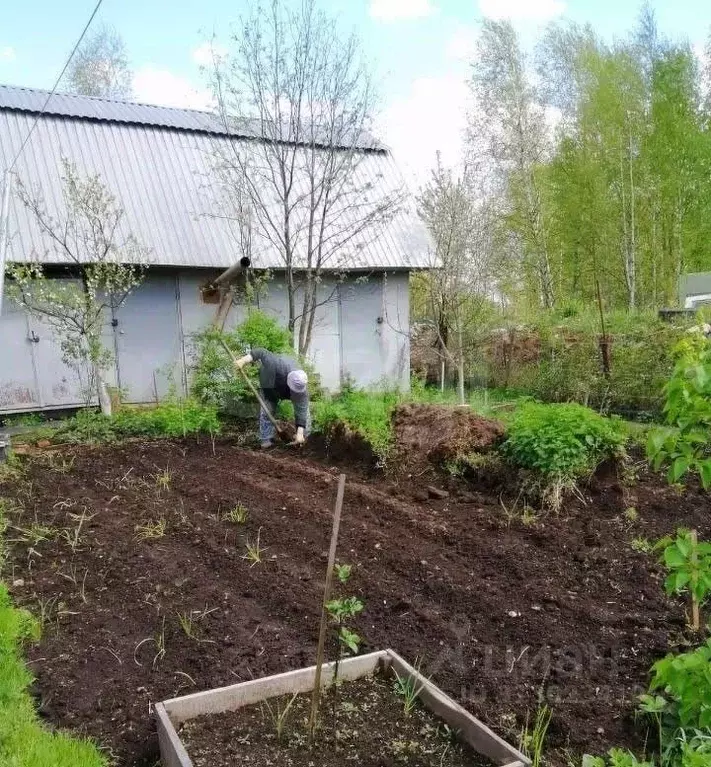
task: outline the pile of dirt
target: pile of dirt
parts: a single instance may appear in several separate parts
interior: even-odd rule
[[[447,407],[439,405],[405,404],[397,408],[393,415],[393,425],[396,447],[400,461],[408,467],[432,465],[439,466],[447,462],[472,453],[487,453],[494,449],[504,437],[505,430],[500,422],[477,415],[467,407]]]

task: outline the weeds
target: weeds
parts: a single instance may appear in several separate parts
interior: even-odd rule
[[[77,593],[83,603],[87,603],[88,601],[86,597],[86,578],[87,580],[89,569],[85,569],[84,575],[81,579],[81,587],[79,583],[78,571],[76,565],[70,565],[69,574],[58,572],[59,576],[70,582],[79,589]]]
[[[639,514],[636,508],[630,507],[625,510],[624,515],[626,521],[632,524],[638,521],[639,517]]]
[[[13,540],[28,544],[31,548],[35,548],[41,542],[51,540],[56,534],[56,530],[50,526],[42,525],[38,523],[33,523],[30,527],[26,528],[16,527],[11,528],[18,533],[20,537]]]
[[[165,625],[166,620],[164,615],[162,622],[161,627],[154,637],[147,637],[137,644],[134,650],[134,662],[139,666],[144,665],[138,661],[137,656],[139,649],[146,644],[153,643],[156,649],[151,666],[156,669],[161,660],[165,657],[166,653]]]
[[[290,710],[299,694],[296,691],[283,707],[279,699],[277,699],[273,707],[268,699],[263,701],[263,705],[266,707],[275,730],[277,736],[277,740],[281,741],[284,730]]]
[[[262,562],[262,556],[267,549],[260,546],[261,526],[258,531],[256,541],[252,542],[247,538],[245,543],[246,551],[242,558],[250,562],[250,568]]]
[[[525,727],[521,734],[519,750],[531,759],[532,767],[541,767],[543,759],[543,753],[546,739],[552,716],[550,708],[546,705],[540,705],[537,711],[533,725],[533,729],[530,729],[530,722],[527,714]]]
[[[414,710],[421,693],[425,686],[425,682],[418,682],[417,677],[409,674],[401,676],[393,666],[393,670],[396,678],[393,687],[396,694],[402,698],[405,716],[409,717]],[[414,669],[420,675],[421,661],[417,660]]]
[[[59,597],[57,595],[47,598],[39,598],[38,603],[39,613],[38,620],[41,633],[45,633],[46,628],[48,627],[50,623],[55,621],[57,617],[59,608]]]
[[[166,491],[170,489],[172,478],[172,473],[168,466],[165,469],[152,476],[159,492]]]
[[[177,613],[179,623],[182,630],[187,637],[199,643],[215,643],[210,640],[201,639],[198,635],[198,623],[217,608],[210,610],[206,609],[202,611],[196,610],[183,613]]]
[[[70,519],[77,523],[73,529],[66,529],[61,532],[61,536],[65,539],[75,554],[81,541],[81,531],[83,526],[86,521],[90,521],[96,514],[87,515],[85,507],[80,515],[73,514],[69,514]]]
[[[223,519],[231,522],[235,524],[245,524],[249,516],[249,512],[242,502],[238,502],[234,507],[223,516]]]
[[[163,517],[156,521],[150,521],[135,526],[135,539],[140,542],[148,540],[159,539],[165,536],[167,527],[167,522]]]
[[[632,550],[638,553],[647,554],[651,553],[654,549],[654,545],[647,539],[643,537],[636,537],[629,543]]]

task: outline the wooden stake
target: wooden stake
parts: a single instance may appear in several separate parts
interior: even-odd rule
[[[343,502],[346,479],[346,474],[340,474],[339,479],[333,522],[322,608],[317,654],[315,677],[309,726],[310,737],[313,741],[314,732],[317,722],[320,698],[321,678],[324,659],[328,612],[326,606],[330,599],[331,588],[335,564],[335,559]]]
[[[694,592],[698,582],[698,536],[696,530],[691,530],[690,535],[692,546],[691,556],[692,574],[692,579],[690,585],[692,604],[692,627],[695,632],[700,631],[700,606]]]

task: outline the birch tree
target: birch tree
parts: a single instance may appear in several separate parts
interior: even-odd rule
[[[476,142],[492,159],[507,190],[509,220],[520,241],[524,268],[532,270],[537,282],[540,304],[545,308],[552,308],[555,302],[554,286],[543,200],[536,170],[550,152],[550,142],[544,110],[538,101],[536,92],[531,83],[526,59],[513,26],[509,21],[494,21],[486,19],[483,23],[478,45],[472,85],[476,102],[474,111],[470,118],[470,142]]]
[[[286,278],[289,330],[297,334],[298,353],[306,354],[310,346],[317,308],[334,294],[319,295],[324,271],[344,271],[397,213],[404,194],[400,188],[384,190],[370,154],[376,147],[368,132],[375,104],[374,91],[355,37],[342,38],[335,21],[316,9],[314,0],[306,0],[295,10],[284,0],[274,0],[266,7],[259,6],[251,17],[242,21],[233,37],[230,55],[215,61],[214,86],[219,112],[226,129],[238,135],[252,136],[257,140],[233,142],[228,150],[219,151],[214,160],[221,180],[245,191],[252,217],[253,247],[257,255],[260,247],[278,253]]]
[[[18,194],[37,228],[48,244],[48,252],[31,262],[11,264],[7,274],[11,277],[8,289],[8,296],[54,330],[65,363],[79,372],[88,371],[87,400],[97,396],[104,413],[110,415],[111,409],[106,389],[106,372],[113,359],[112,351],[104,345],[102,334],[105,324],[125,302],[130,294],[143,280],[149,253],[132,234],[123,233],[124,212],[98,175],[82,176],[73,163],[63,159],[62,182],[63,210],[52,216],[40,195],[19,183]],[[43,262],[66,263],[66,271],[62,278],[48,277]]]
[[[72,58],[66,75],[65,86],[69,92],[81,95],[112,99],[130,99],[132,94],[132,74],[129,64],[123,39],[112,27],[102,26],[94,33],[88,36]]]
[[[495,291],[494,270],[492,260],[492,216],[487,202],[477,202],[467,170],[458,175],[443,167],[438,155],[436,166],[429,181],[418,198],[419,212],[430,231],[434,245],[432,269],[424,274],[415,276],[414,293],[424,297],[424,308],[434,328],[443,368],[447,362],[456,367],[460,402],[464,404],[465,363],[472,341],[482,328]]]

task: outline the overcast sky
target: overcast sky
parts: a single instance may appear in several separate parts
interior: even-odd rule
[[[381,138],[391,145],[397,160],[415,184],[426,178],[438,149],[447,163],[455,163],[460,154],[467,93],[466,83],[478,24],[483,16],[512,18],[529,46],[545,23],[563,15],[577,21],[592,22],[605,37],[621,36],[634,24],[642,5],[638,0],[322,0],[331,11],[337,13],[345,30],[357,29],[380,90],[381,106],[377,124]],[[95,24],[105,22],[115,27],[125,40],[135,74],[134,91],[138,100],[183,107],[206,108],[211,101],[200,68],[206,57],[205,41],[215,34],[227,43],[230,25],[246,8],[248,0],[106,0]],[[5,7],[0,32],[0,79],[1,83],[49,88],[95,4],[95,0],[34,0]],[[653,0],[660,27],[668,36],[688,38],[693,44],[701,47],[711,24],[711,4],[706,0]]]

